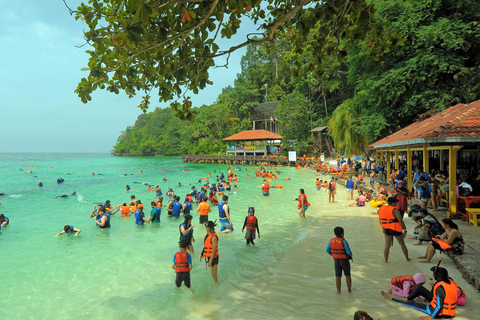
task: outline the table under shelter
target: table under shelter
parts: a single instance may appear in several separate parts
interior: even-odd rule
[[[248,156],[266,156],[270,154],[278,154],[280,150],[281,144],[282,136],[265,130],[253,130],[249,131],[244,131],[223,139],[223,141],[229,142],[229,145],[227,149],[227,155],[241,155],[245,158]]]
[[[435,165],[435,169],[448,171],[448,217],[460,213],[468,218],[465,212],[457,212],[458,201],[464,197],[457,197],[457,175],[478,174],[479,170],[480,146],[480,100],[467,104],[458,104],[432,116],[422,121],[418,121],[388,136],[369,145],[368,149],[374,149],[376,160],[384,160],[387,165],[387,178],[391,176],[391,164],[393,161],[394,169],[398,170],[401,155],[406,157],[406,175],[408,187],[411,188],[413,179],[412,168],[412,155],[416,155],[422,164],[425,172],[430,173],[430,165]],[[469,197],[465,199],[465,203],[469,202],[480,201],[480,197]]]

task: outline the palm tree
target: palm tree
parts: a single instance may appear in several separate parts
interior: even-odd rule
[[[342,104],[335,109],[328,123],[328,132],[333,138],[336,150],[345,151],[347,156],[351,156],[353,154],[360,154],[364,153],[366,145],[368,144],[368,138],[362,135],[359,130],[361,123],[361,115],[360,106],[354,102],[354,99],[346,99]]]

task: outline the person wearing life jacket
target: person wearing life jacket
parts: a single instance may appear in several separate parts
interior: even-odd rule
[[[125,203],[122,204],[117,206],[117,211],[121,210],[120,211],[122,216],[128,216],[130,212],[130,207]]]
[[[347,201],[351,199],[353,200],[353,195],[354,185],[353,178],[351,175],[347,178],[349,179],[346,181]]]
[[[387,205],[380,207],[378,213],[380,224],[383,229],[384,237],[385,238],[384,255],[385,262],[388,262],[389,253],[393,240],[394,236],[401,247],[407,261],[411,260],[408,256],[408,250],[405,244],[404,239],[407,234],[407,229],[403,221],[400,211],[396,207],[398,200],[396,197],[389,197],[387,200]]]
[[[229,233],[233,231],[233,225],[231,220],[230,211],[229,207],[227,203],[228,202],[228,198],[227,194],[222,196],[222,201],[218,206],[219,218],[219,222],[221,226],[220,233]]]
[[[298,214],[300,217],[301,218],[305,218],[305,215],[306,211],[310,205],[310,204],[307,199],[307,197],[305,193],[303,188],[299,189],[299,195],[297,199],[299,203],[298,204]]]
[[[197,200],[197,203],[200,203],[202,198],[204,197],[202,196],[206,196],[205,192],[205,188],[204,190],[203,186],[198,194],[196,202]]]
[[[82,230],[73,227],[73,225],[68,225],[67,223],[64,227],[63,231],[55,235],[55,237],[57,237],[63,234],[74,234],[76,237],[81,231]]]
[[[192,244],[195,240],[193,236],[193,228],[196,226],[191,224],[191,221],[193,217],[189,214],[185,214],[184,217],[184,221],[183,223],[179,225],[180,239],[179,241],[185,243],[185,249],[192,254],[194,253],[194,249]]]
[[[154,223],[159,223],[161,222],[160,218],[161,214],[161,207],[158,207],[156,203],[157,202],[152,201],[151,204],[151,208],[150,217],[147,223],[153,222]]]
[[[210,206],[207,201],[207,197],[205,196],[200,199],[201,201],[198,206],[197,211],[197,213],[200,215],[199,219],[199,223],[201,224],[205,224],[203,223],[208,222],[208,216],[211,211]]]
[[[171,204],[171,216],[174,217],[179,217],[181,212],[183,212],[183,207],[181,203],[178,201],[180,201],[180,197],[179,196],[175,196],[173,199],[173,201]]]
[[[394,298],[390,299],[394,301],[406,306],[409,306],[425,313],[432,318],[452,318],[456,316],[457,296],[457,287],[450,280],[448,276],[448,272],[445,268],[439,267],[432,267],[433,275],[436,281],[431,291],[422,286],[417,286],[409,295],[406,301]],[[429,303],[427,304],[421,303],[415,300],[413,300],[420,296],[424,297]],[[382,292],[382,295],[386,298],[390,298],[386,293]]]
[[[9,223],[9,218],[4,215],[5,214],[0,214],[0,229],[1,229],[8,225]]]
[[[264,178],[263,183],[261,187],[263,195],[264,196],[269,196],[269,191],[270,187],[269,182],[265,179]]]
[[[159,196],[158,195],[158,199],[156,201],[156,205],[161,208],[163,207],[163,197]]]
[[[103,206],[98,208],[98,212],[96,220],[96,222],[99,227],[100,228],[104,229],[109,228],[111,227],[110,222],[110,214],[106,213],[104,207],[103,209]]]
[[[191,197],[189,196],[187,196],[184,201],[183,208],[183,215],[191,214],[190,213],[192,209],[192,204]]]
[[[137,225],[144,225],[144,223],[149,223],[149,222],[145,217],[143,210],[143,208],[137,205],[137,208],[135,212],[134,211],[135,221]]]
[[[365,206],[366,201],[366,197],[360,189],[359,191],[359,197],[358,195],[356,206]]]
[[[391,278],[390,288],[389,292],[393,295],[405,298],[409,295],[411,291],[415,289],[419,285],[423,285],[426,281],[425,277],[422,273],[418,273],[413,276],[408,275],[399,276]]]
[[[449,276],[450,283],[457,287],[457,305],[462,306],[464,306],[466,302],[466,294],[462,288],[451,278]]]
[[[344,238],[344,229],[341,227],[336,227],[334,230],[335,237],[331,239],[328,245],[327,244],[326,252],[331,255],[334,260],[334,265],[336,281],[336,285],[337,293],[341,294],[341,284],[342,270],[346,278],[346,281],[348,292],[351,292],[351,282],[350,265],[349,261],[353,256],[348,243]]]
[[[316,181],[316,188],[318,192],[321,188],[322,186],[322,181],[317,178]]]
[[[218,246],[219,239],[217,233],[216,235],[215,228],[216,224],[212,221],[207,221],[209,222],[204,223],[205,229],[206,227],[207,234],[204,240],[204,247],[200,255],[200,261],[205,257],[207,265],[210,268],[211,274],[215,284],[219,281],[217,275],[219,259]]]
[[[242,229],[242,233],[244,230],[246,226],[247,230],[245,236],[247,246],[251,243],[254,247],[255,245],[254,241],[255,237],[255,233],[257,230],[258,234],[260,240],[260,233],[258,223],[258,221],[254,214],[255,214],[255,208],[253,207],[249,207],[248,210],[248,214],[246,218],[245,219],[244,224]]]
[[[190,272],[192,268],[192,262],[191,255],[186,250],[186,243],[180,240],[179,245],[180,252],[175,253],[173,258],[172,269],[174,269],[176,274],[176,278],[175,283],[178,289],[183,282],[188,289],[191,285],[190,276]]]

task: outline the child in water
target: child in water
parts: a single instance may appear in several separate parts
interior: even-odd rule
[[[249,207],[248,210],[248,215],[245,219],[244,224],[242,229],[242,233],[244,230],[246,226],[247,230],[247,231],[245,235],[246,243],[248,246],[250,243],[255,246],[254,240],[255,238],[255,229],[258,233],[259,238],[260,240],[260,234],[259,230],[258,221],[256,217],[254,216],[255,212],[255,211],[254,207]]]
[[[67,233],[65,234],[70,234],[75,233],[75,237],[76,236],[82,231],[79,229],[75,228],[71,225],[67,225],[67,223],[64,227],[63,231],[55,235],[57,236],[54,237],[57,237],[61,235]]]
[[[183,282],[188,289],[191,285],[190,280],[190,272],[192,268],[192,261],[190,253],[187,252],[186,249],[187,246],[185,241],[179,242],[179,247],[180,251],[175,254],[173,260],[172,267],[175,271],[176,275],[175,283],[178,289]]]
[[[340,294],[341,292],[341,285],[342,269],[346,279],[346,281],[348,292],[351,292],[351,284],[350,265],[349,260],[352,259],[352,253],[349,247],[348,243],[344,238],[344,229],[341,227],[337,227],[333,230],[336,237],[331,239],[327,247],[326,252],[332,256],[334,260],[334,266],[335,272],[337,293]]]

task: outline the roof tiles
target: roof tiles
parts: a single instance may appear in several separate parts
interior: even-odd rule
[[[405,142],[404,145],[411,144],[406,141],[416,139],[463,137],[480,137],[480,100],[467,104],[459,104],[451,107],[429,118],[422,121],[416,122],[368,146],[373,147],[383,145],[389,145],[395,143]]]
[[[225,141],[235,141],[256,140],[281,140],[282,136],[279,135],[265,130],[254,130],[250,131],[244,131],[223,139]]]

